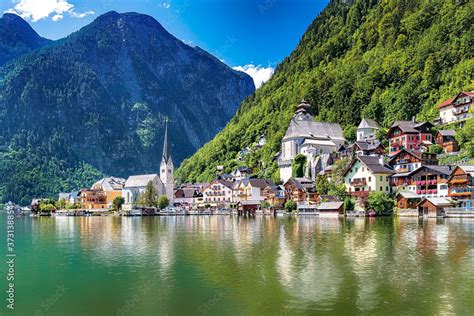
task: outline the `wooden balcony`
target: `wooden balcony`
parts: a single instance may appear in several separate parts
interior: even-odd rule
[[[362,179],[353,179],[350,183],[351,186],[358,187],[362,187],[367,185],[366,179],[364,178]]]

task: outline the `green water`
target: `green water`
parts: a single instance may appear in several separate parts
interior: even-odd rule
[[[6,309],[6,249],[4,236],[2,240],[1,286],[2,302],[1,315],[229,315],[387,314],[474,314],[474,220],[362,219],[319,219],[315,217],[259,217],[250,219],[222,216],[156,217],[134,218],[103,217],[21,218],[16,219],[15,311]],[[6,231],[6,216],[1,214],[2,233]]]

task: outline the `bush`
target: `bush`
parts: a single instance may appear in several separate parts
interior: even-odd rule
[[[113,210],[117,211],[121,210],[124,203],[125,203],[125,199],[123,197],[119,197],[119,196],[114,198],[112,203],[113,207]]]
[[[373,192],[369,194],[367,204],[369,209],[373,209],[377,214],[381,214],[383,213],[388,214],[392,214],[394,209],[395,201],[390,195],[382,192]]]
[[[345,212],[354,210],[355,206],[355,202],[349,197],[346,197],[344,200],[344,210]]]
[[[430,153],[439,154],[443,153],[443,149],[440,145],[436,144],[429,146],[428,151]]]
[[[162,195],[158,197],[157,205],[159,209],[163,209],[167,207],[169,204],[169,200],[166,195]]]
[[[295,201],[294,200],[290,200],[286,202],[284,207],[287,212],[291,212],[297,209],[297,205]]]

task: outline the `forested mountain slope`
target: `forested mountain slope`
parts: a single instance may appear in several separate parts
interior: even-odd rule
[[[257,175],[278,178],[276,156],[280,149],[280,141],[299,101],[304,98],[312,104],[317,120],[341,123],[346,131],[359,123],[361,117],[373,118],[386,127],[392,124],[394,120],[408,119],[415,115],[422,119],[432,119],[437,116],[435,105],[439,102],[455,95],[461,90],[474,90],[474,24],[474,2],[467,0],[368,0],[339,1],[333,0],[310,25],[294,52],[278,66],[273,78],[243,102],[235,116],[222,132],[191,157],[183,162],[177,173],[181,181],[194,181],[209,180],[215,173],[216,165],[223,165],[226,173],[238,165],[247,165],[254,168]],[[235,159],[240,150],[256,143],[262,134],[267,138],[266,145],[246,155],[243,161]]]

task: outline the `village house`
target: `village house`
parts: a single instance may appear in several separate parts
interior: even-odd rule
[[[433,144],[433,138],[431,131],[433,125],[428,122],[416,122],[415,117],[410,121],[396,121],[391,127],[387,133],[387,137],[389,140],[389,154],[390,156],[394,155],[403,149],[417,151],[428,147]]]
[[[374,144],[377,140],[376,134],[380,128],[379,124],[374,120],[372,119],[363,118],[360,123],[357,129],[356,139],[358,143],[359,142]]]
[[[174,195],[174,205],[179,206],[185,207],[189,208],[193,206],[194,200],[199,194],[200,193],[198,189],[196,187],[192,186],[183,186],[175,190]]]
[[[318,195],[315,188],[314,182],[310,179],[302,177],[304,178],[291,178],[283,185],[285,189],[285,200],[287,201],[292,200],[296,202],[299,206],[301,205],[316,204],[316,202]]]
[[[455,167],[448,179],[448,196],[454,199],[458,202],[460,207],[467,209],[474,209],[474,165],[460,165]]]
[[[415,170],[411,175],[412,179],[412,183],[415,188],[415,193],[421,197],[448,197],[448,179],[451,174],[452,170],[451,166],[431,165],[425,165]]]
[[[285,189],[283,185],[275,186],[277,185],[267,185],[262,192],[262,194],[264,198],[271,206],[276,207],[283,207],[285,202]]]
[[[320,217],[338,217],[344,215],[343,201],[336,201],[334,202],[322,202],[318,207],[317,205],[317,209],[319,216]]]
[[[460,92],[456,97],[444,101],[437,106],[439,110],[440,114],[439,123],[444,124],[458,122],[462,122],[473,116],[469,113],[473,103],[474,91],[470,92]]]
[[[213,207],[229,207],[232,203],[236,202],[233,197],[233,191],[234,185],[232,182],[220,179],[214,179],[203,191],[203,202]]]
[[[140,198],[145,191],[147,186],[149,182],[151,182],[157,195],[165,195],[165,187],[158,174],[147,174],[145,175],[140,175],[130,176],[126,181],[124,186],[122,190],[122,195],[124,198],[125,202],[123,206],[124,210],[131,210],[135,206],[139,206]]]
[[[421,200],[421,197],[414,192],[410,191],[401,191],[396,194],[396,207],[400,210],[417,210],[418,206],[418,204]],[[418,215],[417,212],[416,215]]]
[[[265,200],[265,195],[264,197],[263,191],[267,186],[274,187],[275,185],[271,180],[263,179],[248,178],[241,181],[238,186],[234,189],[238,190],[238,195],[239,201],[246,201],[250,200],[255,201],[261,201]]]
[[[342,129],[340,125],[335,123],[315,122],[311,113],[311,107],[307,102],[303,101],[298,106],[295,114],[290,123],[281,143],[281,152],[278,158],[278,163],[280,170],[280,179],[285,183],[293,176],[292,164],[293,160],[299,153],[306,157],[306,168],[304,176],[314,180],[317,174],[326,167],[325,162],[330,162],[329,158],[322,160],[320,156],[328,156],[332,153],[335,153],[345,142]]]
[[[452,207],[455,205],[450,199],[442,197],[427,197],[429,198],[424,198],[419,202],[417,206],[418,206],[419,216],[432,217],[437,217],[444,216],[445,212],[445,208]]]
[[[458,152],[459,148],[457,140],[455,139],[456,131],[454,130],[439,130],[436,136],[436,143],[442,147],[445,153]]]
[[[347,148],[347,152],[353,153],[356,155],[364,156],[373,155],[384,155],[385,153],[385,149],[382,143],[381,144],[378,140],[374,140],[372,143],[366,142],[358,142],[358,141],[353,144],[352,144]]]
[[[252,173],[252,169],[248,167],[244,166],[240,166],[242,167],[239,167],[231,173],[231,175],[233,179],[232,181],[236,182],[244,180],[244,179],[249,177]]]
[[[357,198],[366,199],[371,192],[379,192],[390,193],[391,191],[389,177],[394,173],[393,169],[384,162],[384,156],[358,156],[353,159],[343,175],[345,185],[348,193],[352,196]]]

